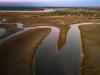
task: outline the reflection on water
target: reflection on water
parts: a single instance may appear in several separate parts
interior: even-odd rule
[[[57,39],[56,39],[58,35],[57,36],[57,31],[53,30],[52,31],[50,34],[51,35],[48,35],[42,43],[37,50],[38,50],[36,59],[35,64],[35,71],[36,75],[79,75],[80,73],[81,56],[81,43],[80,32],[78,28],[78,26],[71,26],[70,31],[69,29],[68,34],[66,38],[67,38],[67,41],[64,46],[61,50],[61,52],[56,54],[55,52],[56,48],[56,45]]]
[[[67,42],[66,43],[62,49],[62,51],[59,55],[59,56],[61,59],[65,64],[67,68],[67,72],[66,70],[67,74],[68,75],[80,75],[80,71],[81,57],[82,50],[81,43],[80,32],[78,26],[71,26],[70,30],[68,31],[67,38]]]
[[[37,50],[38,50],[37,57],[36,58],[36,62],[34,63],[36,63],[35,67],[36,73],[36,75],[57,75],[54,73],[58,73],[56,72],[55,71],[55,70],[59,72],[60,70],[59,71],[55,69],[54,71],[52,68],[55,68],[59,66],[56,64],[59,64],[59,62],[57,62],[57,59],[55,55],[55,51],[57,48],[56,49],[57,45],[57,42],[56,44],[58,35],[58,29],[52,29],[52,31],[45,39],[42,43]]]

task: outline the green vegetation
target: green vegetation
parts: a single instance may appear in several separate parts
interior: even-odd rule
[[[100,12],[98,11],[97,11],[89,10],[91,11],[87,10],[78,10],[80,9],[74,10],[76,9],[72,10],[71,9],[69,10],[60,10],[52,12],[44,13],[46,14],[42,14],[39,16],[82,16],[91,17],[95,17],[98,18],[96,17],[100,18]]]

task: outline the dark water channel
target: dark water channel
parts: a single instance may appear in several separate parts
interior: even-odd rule
[[[77,25],[72,25],[68,32],[68,33],[66,37],[67,40],[65,44],[60,53],[57,53],[55,52],[57,48],[56,49],[58,32],[56,29],[53,29],[51,33],[46,37],[38,48],[37,50],[37,54],[35,62],[35,74],[38,75],[80,75],[80,66],[82,58],[82,53],[81,55],[82,51],[81,40],[80,35],[80,31]]]

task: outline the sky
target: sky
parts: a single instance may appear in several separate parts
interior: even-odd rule
[[[53,6],[57,7],[55,6],[60,7],[73,6],[95,6],[100,7],[100,0],[0,0],[0,6]]]

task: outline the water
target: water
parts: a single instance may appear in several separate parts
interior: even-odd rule
[[[5,34],[6,30],[7,29],[1,28],[0,29],[0,37],[1,37]]]
[[[45,39],[42,43],[37,50],[38,51],[37,53],[35,69],[36,75],[78,75],[80,74],[79,70],[80,72],[80,67],[81,61],[80,63],[81,57],[81,53],[82,49],[81,44],[80,32],[78,28],[78,26],[74,26],[73,24],[68,32],[68,33],[67,37],[66,37],[68,41],[66,41],[66,43],[62,49],[60,53],[57,54],[55,53],[56,49],[56,43],[54,42],[57,42],[57,32],[56,30],[56,35],[55,32],[51,32]],[[53,35],[54,33],[55,35]]]
[[[62,60],[65,65],[67,69],[66,72],[68,74],[62,74],[65,75],[80,75],[80,68],[82,57],[81,58],[82,48],[80,35],[80,31],[78,27],[79,26],[74,25],[73,24],[68,32],[66,39],[67,39],[67,40],[64,46],[61,51],[62,51],[59,55],[59,56],[61,60],[61,62]]]
[[[64,46],[60,51],[61,51],[60,53],[56,53],[57,45],[56,46],[57,39],[58,39],[56,34],[57,34],[57,31],[56,33],[52,31],[43,41],[39,47],[37,49],[37,54],[35,60],[35,65],[32,66],[35,66],[35,74],[38,75],[80,75],[80,66],[82,62],[83,55],[82,50],[82,46],[80,34],[80,30],[79,30],[78,26],[83,25],[92,24],[94,23],[79,23],[81,24],[77,24],[71,25],[71,26],[66,37],[67,40]],[[95,23],[98,24],[100,23]],[[53,35],[54,34],[56,35]]]
[[[5,37],[1,39],[0,40],[0,44],[1,44],[10,39],[16,37],[16,36],[28,31],[32,29],[45,28],[50,28],[54,30],[54,32],[57,28],[56,27],[48,26],[43,26],[31,27],[24,27],[22,23],[2,23],[5,24],[16,24],[17,28],[23,29],[21,30],[16,32]]]
[[[36,75],[55,75],[57,74],[54,74],[58,72],[53,72],[55,71],[51,68],[55,68],[58,66],[56,64],[60,63],[58,62],[57,61],[57,57],[56,59],[55,53],[57,48],[55,47],[57,47],[57,43],[55,42],[57,42],[57,38],[59,34],[58,35],[59,30],[57,28],[53,28],[51,32],[45,39],[41,44],[37,50],[38,50],[37,57],[36,58],[36,62],[34,63],[36,63],[35,67]]]
[[[49,35],[45,38],[37,49],[37,55],[35,59],[35,65],[32,66],[35,66],[35,74],[38,75],[80,75],[80,67],[82,60],[82,46],[81,42],[80,31],[78,27],[78,26],[82,25],[93,24],[100,24],[100,23],[83,23],[71,25],[71,26],[66,37],[67,40],[65,44],[61,49],[60,51],[62,52],[56,53],[57,47],[57,41],[59,33],[59,29],[55,27],[48,26],[44,26],[30,27],[23,27],[23,24],[19,23],[16,23],[18,28],[19,28],[23,29],[17,32],[7,36],[1,39],[0,38],[0,43],[2,43],[23,33],[32,29],[45,28],[51,28],[52,30]],[[0,29],[0,35],[2,36],[4,33],[4,31],[1,27]]]

